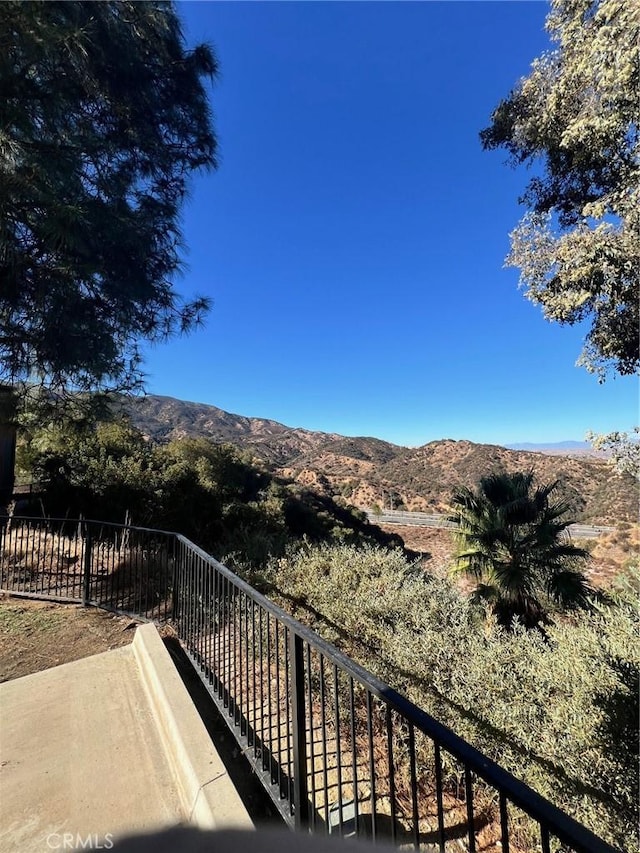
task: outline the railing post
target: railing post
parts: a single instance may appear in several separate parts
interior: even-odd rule
[[[307,765],[306,730],[304,653],[303,640],[289,628],[290,689],[293,730],[293,754],[295,826],[296,830],[304,829],[309,826],[309,813]]]
[[[85,532],[84,545],[83,585],[82,590],[83,606],[88,606],[90,602],[91,565],[92,563],[92,542],[90,526],[84,521],[83,526]]]
[[[180,616],[180,604],[179,600],[180,582],[182,571],[182,557],[184,550],[181,543],[174,534],[173,541],[174,554],[173,561],[172,588],[172,620],[177,623]]]

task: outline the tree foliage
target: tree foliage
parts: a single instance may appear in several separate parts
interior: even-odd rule
[[[157,341],[191,328],[208,308],[205,298],[183,303],[174,290],[174,280],[181,267],[179,213],[193,170],[215,166],[216,144],[203,80],[216,75],[216,60],[208,45],[187,49],[173,4],[164,2],[34,2],[0,3],[0,331],[0,378],[6,382],[37,381],[55,388],[135,387],[141,382],[139,340]]]
[[[633,476],[636,480],[640,480],[640,427],[635,427],[632,434],[617,431],[606,434],[596,434],[590,431],[586,437],[595,450],[606,451],[609,455],[609,462],[614,470],[619,474],[627,474]]]
[[[234,563],[258,569],[268,558],[282,554],[291,543],[301,541],[362,541],[401,544],[401,539],[368,524],[363,514],[276,478],[235,447],[202,439],[181,439],[162,445],[151,443],[125,419],[89,424],[81,408],[76,420],[54,420],[44,425],[39,419],[24,427],[18,446],[18,469],[34,483],[39,496],[35,505],[17,508],[16,516],[26,511],[53,517],[86,517],[122,523],[127,516],[133,524],[179,531],[221,558],[233,557]]]
[[[479,582],[473,598],[488,603],[500,623],[508,627],[516,616],[526,627],[532,627],[545,618],[550,603],[564,609],[586,606],[591,589],[579,567],[588,557],[588,553],[572,544],[567,533],[571,520],[567,515],[568,506],[565,502],[552,500],[558,483],[535,486],[533,472],[509,474],[495,474],[481,479],[476,491],[461,486],[453,494],[451,520],[458,522],[460,547],[457,556],[457,570],[470,574]]]
[[[626,0],[552,0],[546,26],[555,47],[534,61],[531,72],[494,111],[490,126],[480,134],[485,149],[506,148],[514,164],[537,163],[544,168],[531,179],[522,200],[529,210],[511,236],[512,248],[506,263],[521,269],[520,281],[530,299],[541,306],[548,319],[569,324],[590,320],[591,324],[579,362],[603,380],[611,367],[620,374],[632,374],[640,364],[638,343],[640,263],[640,15],[640,4]]]

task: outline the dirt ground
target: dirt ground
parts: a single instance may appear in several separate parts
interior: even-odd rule
[[[119,647],[132,642],[135,631],[136,622],[127,617],[119,617],[96,609],[67,604],[63,605],[27,599],[5,597],[0,600],[0,682],[14,679],[55,666]]]
[[[623,523],[616,530],[591,540],[576,540],[575,544],[588,550],[591,556],[586,572],[589,579],[594,585],[602,589],[607,589],[620,574],[628,570],[633,562],[638,562],[640,555],[640,541],[639,526]],[[438,576],[447,576],[453,563],[454,541],[452,533],[448,530],[443,529],[393,525],[379,525],[386,531],[400,535],[408,548],[421,553],[424,566],[427,571]],[[469,591],[474,585],[472,581],[459,577],[457,583],[462,591]]]

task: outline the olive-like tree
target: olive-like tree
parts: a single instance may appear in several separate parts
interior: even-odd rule
[[[156,342],[189,330],[201,320],[209,305],[205,297],[183,302],[173,287],[181,266],[180,212],[193,170],[216,167],[216,144],[205,81],[216,76],[217,62],[209,45],[187,48],[173,3],[152,2],[14,2],[0,3],[0,383],[13,390],[40,384],[52,394],[65,391],[129,390],[142,385],[140,341]]]
[[[603,381],[609,372],[632,376],[640,367],[640,350],[638,346],[640,267],[640,6],[636,0],[551,0],[546,25],[553,47],[533,62],[530,72],[494,110],[489,127],[480,133],[484,149],[506,149],[514,165],[529,164],[537,166],[521,200],[528,212],[511,235],[511,251],[506,263],[520,269],[520,281],[529,299],[541,306],[547,319],[564,324],[591,322],[579,362]]]
[[[482,478],[476,491],[462,486],[453,493],[450,519],[458,524],[457,570],[471,575],[478,583],[473,594],[474,598],[489,605],[500,624],[509,627],[515,617],[527,627],[532,627],[547,619],[550,608],[570,609],[587,607],[593,591],[582,570],[589,553],[571,543],[568,531],[571,520],[567,515],[568,506],[563,500],[553,500],[559,482],[537,486],[532,472],[495,474]]]

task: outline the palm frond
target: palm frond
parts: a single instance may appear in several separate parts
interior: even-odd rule
[[[589,607],[589,599],[597,593],[584,575],[580,571],[565,569],[553,573],[549,576],[546,589],[548,596],[559,605],[566,609],[584,609]]]
[[[589,554],[572,543],[567,529],[571,523],[566,502],[561,500],[549,501],[559,485],[558,481],[536,486],[534,472],[530,470],[513,474],[498,473],[484,477],[475,491],[465,487],[457,489],[453,495],[450,519],[458,523],[458,543],[455,572],[474,576],[479,583],[473,595],[490,602],[498,620],[508,627],[515,615],[527,627],[535,626],[544,616],[543,600],[548,599],[564,607],[583,606],[592,589],[577,567]]]

